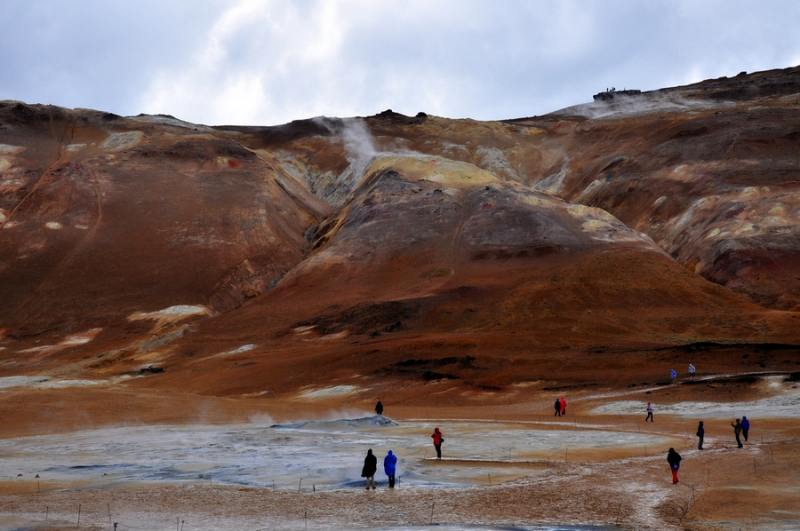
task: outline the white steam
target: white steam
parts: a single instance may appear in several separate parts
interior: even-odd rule
[[[343,174],[355,183],[359,182],[377,152],[374,145],[373,138],[364,120],[359,118],[331,119],[324,117],[317,117],[312,120],[324,127],[330,132],[338,136],[345,150],[345,156],[349,163],[349,167]]]
[[[610,101],[599,101],[568,107],[549,114],[558,115],[569,115],[582,116],[589,119],[615,119],[662,112],[683,112],[695,110],[704,110],[720,108],[729,108],[735,106],[733,102],[689,99],[676,94],[662,94],[645,93],[631,96],[620,95]]]

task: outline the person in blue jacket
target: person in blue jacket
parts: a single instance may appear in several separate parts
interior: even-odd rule
[[[384,471],[388,478],[389,484],[389,488],[394,488],[395,484],[395,480],[397,457],[393,454],[392,450],[389,450],[388,453],[384,459]]]
[[[748,441],[748,435],[750,427],[750,423],[746,416],[743,416],[741,422],[742,435],[743,435],[745,441]]]

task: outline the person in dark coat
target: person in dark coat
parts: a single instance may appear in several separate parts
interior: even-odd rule
[[[381,402],[382,401],[378,401],[375,407],[375,411],[377,415],[382,415],[384,408]]]
[[[436,427],[433,434],[431,436],[433,440],[433,444],[436,450],[437,454],[437,459],[441,459],[441,445],[444,440],[443,436],[438,427]]]
[[[696,434],[698,438],[698,449],[701,450],[703,449],[703,443],[705,430],[704,429],[704,425],[703,421],[699,421],[699,423]]]
[[[670,448],[668,452],[667,460],[670,466],[672,473],[672,480],[673,484],[677,484],[679,482],[678,477],[678,473],[680,462],[682,459],[680,455],[673,449],[675,448]]]
[[[366,478],[366,490],[369,490],[370,486],[375,490],[375,485],[374,476],[376,472],[377,468],[377,457],[373,454],[371,449],[369,449],[364,461],[364,465],[362,469],[361,477]]]
[[[740,419],[736,419],[735,424],[733,423],[730,425],[733,427],[735,436],[738,446],[738,448],[743,448],[743,445],[741,441],[740,436],[742,429],[741,422],[740,424]]]
[[[743,416],[741,422],[742,434],[746,443],[748,440],[748,435],[750,428],[750,423],[746,416]]]
[[[553,416],[561,416],[561,399],[557,398],[554,405],[555,409],[555,415]]]
[[[392,450],[389,450],[388,453],[384,459],[384,471],[388,478],[389,488],[394,488],[395,484],[395,480],[397,457],[393,454]]]

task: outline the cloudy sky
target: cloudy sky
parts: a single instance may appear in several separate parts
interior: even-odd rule
[[[123,115],[166,113],[194,123],[271,125],[314,116],[366,116],[388,109],[412,115],[420,111],[453,118],[498,119],[537,115],[587,101],[596,93],[610,86],[651,90],[727,75],[800,65],[800,1],[794,0],[492,0],[133,0],[126,2],[103,0],[3,0],[0,4],[0,99],[99,109]]]

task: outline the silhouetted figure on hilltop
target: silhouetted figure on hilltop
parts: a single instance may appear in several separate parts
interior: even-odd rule
[[[378,401],[375,407],[375,410],[376,414],[381,415],[382,415],[384,408],[381,402],[382,401]]]

